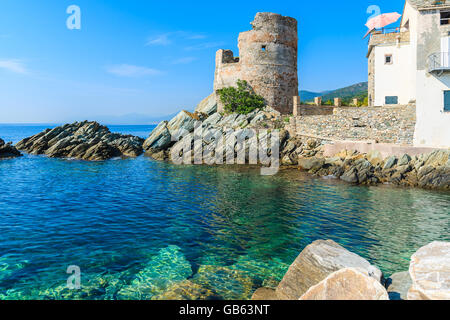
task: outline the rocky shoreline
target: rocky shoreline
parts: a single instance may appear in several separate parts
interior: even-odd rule
[[[366,185],[390,184],[407,187],[416,187],[441,190],[450,190],[450,150],[437,150],[430,153],[411,157],[407,154],[398,157],[394,156],[383,158],[380,152],[361,153],[350,150],[344,150],[331,157],[323,157],[323,145],[320,140],[296,137],[286,140],[281,149],[281,165],[292,166],[316,176],[339,179],[348,183]]]
[[[0,137],[0,159],[5,159],[14,158],[22,156],[22,154],[13,146],[11,142],[9,143],[5,143]]]
[[[93,161],[107,160],[116,157],[137,157],[143,153],[142,146],[144,139],[130,135],[124,135],[110,132],[108,128],[95,122],[84,121],[71,124],[67,124],[52,129],[48,129],[31,137],[24,139],[17,144],[16,148],[28,153],[38,155],[43,154],[49,157],[58,158],[70,158]]]
[[[324,145],[331,142],[316,138],[310,138],[299,136],[291,136],[286,128],[289,127],[288,118],[284,119],[278,112],[270,108],[253,112],[247,115],[217,113],[217,103],[212,95],[200,103],[194,113],[183,111],[170,121],[165,121],[159,124],[143,145],[145,154],[157,160],[166,161],[171,161],[171,149],[182,149],[183,141],[175,142],[173,138],[181,129],[193,136],[195,121],[201,121],[203,130],[215,130],[234,129],[237,135],[247,135],[250,129],[267,129],[269,138],[273,129],[280,129],[280,162],[282,166],[295,168],[307,172],[316,176],[339,179],[348,183],[363,185],[389,184],[408,187],[416,187],[441,190],[450,190],[450,150],[437,150],[431,153],[412,157],[406,154],[399,157],[393,156],[384,159],[380,153],[375,151],[365,154],[350,150],[344,150],[331,157],[324,157]],[[203,149],[213,148],[210,140],[202,139],[202,145]],[[236,155],[241,146],[236,142],[232,151]],[[231,150],[225,150],[223,157],[225,161],[225,154]]]
[[[347,250],[331,240],[317,240],[304,249],[289,268],[281,282],[274,288],[263,287],[256,290],[252,296],[252,300],[450,300],[450,242],[434,242],[421,248],[411,257],[409,271],[397,273],[385,280],[381,271],[363,258]]]
[[[366,154],[351,150],[343,150],[332,157],[324,157],[324,145],[332,142],[321,139],[289,134],[289,118],[285,118],[278,112],[268,107],[263,110],[256,110],[248,114],[222,114],[217,112],[217,103],[213,94],[201,102],[193,112],[182,111],[169,121],[163,121],[153,130],[147,139],[110,132],[108,128],[95,122],[84,121],[49,129],[19,142],[15,148],[10,144],[0,144],[0,158],[17,156],[21,153],[16,149],[33,154],[41,154],[57,158],[72,158],[93,161],[107,160],[116,157],[136,157],[144,153],[155,160],[164,161],[173,161],[171,151],[175,150],[178,157],[183,157],[183,147],[185,142],[178,137],[188,134],[193,138],[195,126],[200,122],[203,132],[234,130],[236,137],[248,135],[265,129],[268,140],[272,135],[273,130],[279,130],[280,148],[280,166],[294,168],[321,177],[340,179],[348,183],[363,185],[392,184],[398,186],[423,188],[441,190],[450,190],[450,150],[437,150],[431,153],[414,156],[404,155],[385,158],[378,152],[374,151]],[[234,146],[223,146],[220,152],[224,161],[230,152],[236,156],[242,146],[236,141]],[[202,141],[202,148],[215,157],[217,152],[215,145],[207,135]],[[248,150],[246,150],[246,159],[248,163]]]

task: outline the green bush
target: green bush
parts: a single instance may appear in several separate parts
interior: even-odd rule
[[[247,114],[252,112],[257,109],[261,109],[264,108],[265,104],[264,98],[256,94],[245,80],[237,80],[237,87],[229,87],[217,90],[218,95],[219,94],[221,102],[224,104],[224,108],[227,113],[232,113]]]

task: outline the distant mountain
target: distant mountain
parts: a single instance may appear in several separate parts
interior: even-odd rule
[[[367,96],[368,88],[368,82],[363,82],[354,85],[339,89],[331,91],[318,92],[314,92],[302,90],[300,93],[301,101],[306,102],[312,102],[315,97],[322,97],[322,101],[325,102],[330,100],[333,101],[335,97],[339,97],[345,100],[350,100],[353,98],[358,98],[363,99]]]
[[[134,113],[130,113],[132,114],[127,114],[119,116],[113,116],[107,115],[92,117],[94,119],[99,122],[103,124],[110,125],[142,125],[157,124],[165,120],[171,120],[177,113],[172,114],[163,116],[152,116]]]

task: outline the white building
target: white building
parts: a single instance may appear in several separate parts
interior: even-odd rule
[[[441,147],[450,148],[450,0],[406,0],[400,28],[373,32],[370,39],[368,55],[369,63],[369,105],[374,106],[383,106],[391,104],[399,104],[404,105],[416,102],[417,120],[414,140],[414,144],[418,146]]]

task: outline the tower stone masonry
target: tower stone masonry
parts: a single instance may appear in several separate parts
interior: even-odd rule
[[[247,81],[256,93],[262,96],[266,101],[267,105],[284,114],[292,114],[293,106],[293,97],[298,95],[298,82],[297,59],[298,45],[297,22],[294,18],[282,16],[274,13],[257,13],[254,20],[250,25],[254,26],[252,30],[240,33],[238,43],[240,57],[234,57],[232,50],[219,50],[216,54],[216,65],[214,85],[214,92],[225,87],[235,86],[238,79]],[[223,106],[218,95],[218,111],[223,111]]]

